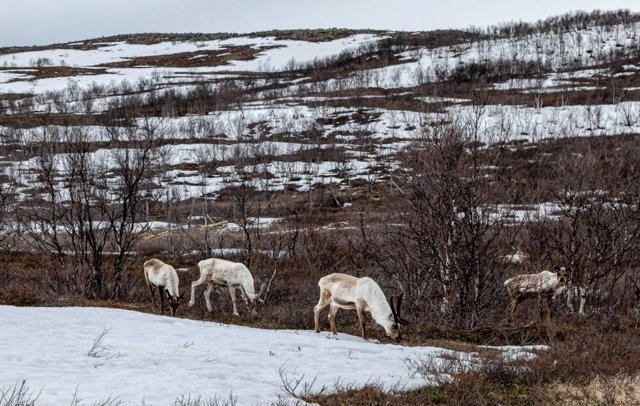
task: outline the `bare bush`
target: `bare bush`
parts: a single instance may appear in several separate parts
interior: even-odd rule
[[[4,388],[0,388],[0,406],[35,406],[40,394],[30,390],[25,381],[17,383],[13,386]]]
[[[173,405],[176,406],[233,406],[237,405],[238,397],[233,395],[231,392],[228,396],[218,395],[211,397],[206,397],[186,395],[181,395],[174,401]]]

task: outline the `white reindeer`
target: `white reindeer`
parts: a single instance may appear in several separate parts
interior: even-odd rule
[[[400,317],[400,308],[403,296],[398,297],[394,309],[393,298],[388,302],[382,290],[374,280],[368,277],[359,278],[345,274],[334,273],[321,278],[318,283],[320,290],[320,298],[318,303],[314,308],[315,329],[318,334],[320,330],[319,315],[326,306],[331,305],[328,317],[333,335],[337,334],[335,320],[338,309],[357,310],[358,318],[360,323],[362,339],[367,339],[365,324],[365,311],[370,313],[375,321],[384,328],[387,335],[395,341],[399,341],[401,337],[399,325],[409,323]]]
[[[200,278],[191,284],[191,295],[189,306],[195,305],[195,291],[197,287],[205,283],[209,284],[204,294],[206,304],[208,311],[212,311],[210,299],[210,295],[214,287],[228,287],[233,306],[233,315],[239,316],[236,303],[236,289],[239,289],[244,300],[251,313],[255,314],[255,308],[256,302],[265,302],[261,297],[267,284],[262,284],[259,294],[255,294],[253,277],[247,267],[243,264],[221,259],[211,258],[199,262],[198,265],[200,272]]]
[[[163,292],[166,292],[171,315],[175,317],[177,308],[185,293],[179,293],[179,279],[176,270],[171,266],[157,259],[150,259],[144,263],[144,274],[154,308],[156,307],[154,295],[154,290],[157,289],[160,297],[160,312],[164,315],[164,297]]]
[[[512,320],[517,307],[520,302],[530,297],[537,297],[540,310],[540,315],[542,320],[544,314],[544,310],[540,303],[544,297],[549,311],[548,316],[551,317],[551,300],[557,296],[563,293],[569,280],[569,273],[566,267],[553,267],[557,272],[544,271],[534,274],[522,274],[506,280],[504,284],[510,296],[510,320]]]

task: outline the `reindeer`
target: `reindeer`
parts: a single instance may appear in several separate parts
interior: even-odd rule
[[[176,270],[171,266],[157,259],[150,259],[144,263],[144,274],[154,309],[156,307],[154,295],[154,290],[158,289],[160,300],[160,312],[164,315],[164,298],[163,291],[167,294],[171,316],[175,316],[177,308],[185,293],[179,293],[179,279]]]
[[[195,304],[195,291],[198,286],[208,282],[209,285],[204,294],[206,305],[209,312],[213,312],[210,300],[210,294],[215,287],[228,287],[233,306],[233,315],[239,316],[236,303],[236,289],[239,289],[247,307],[252,314],[256,314],[255,307],[257,302],[264,303],[262,296],[265,291],[266,284],[263,283],[259,293],[255,295],[253,278],[248,268],[243,264],[220,259],[213,258],[199,261],[198,265],[200,272],[200,278],[191,284],[191,296],[189,304],[190,307]]]
[[[331,305],[328,317],[332,333],[337,335],[335,320],[338,309],[356,310],[360,324],[362,339],[367,339],[365,324],[365,310],[370,313],[375,321],[384,328],[387,335],[396,342],[401,339],[399,324],[409,324],[400,315],[400,309],[403,295],[398,296],[394,308],[393,297],[388,302],[382,290],[374,280],[367,277],[359,278],[345,274],[334,273],[321,278],[318,283],[320,290],[320,298],[318,303],[314,308],[315,332],[320,333],[319,315],[326,306]]]
[[[557,266],[553,268],[556,272],[543,271],[535,274],[522,274],[506,280],[504,284],[510,296],[510,314],[509,319],[513,321],[513,316],[519,303],[529,297],[537,297],[540,310],[540,317],[543,318],[544,314],[544,310],[541,304],[543,297],[549,309],[548,317],[551,318],[551,300],[565,291],[569,278],[570,269]]]

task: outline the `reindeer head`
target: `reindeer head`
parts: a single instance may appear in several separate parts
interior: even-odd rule
[[[568,284],[570,278],[571,268],[567,267],[564,267],[554,266],[554,270],[557,274],[558,282],[565,285]]]
[[[277,268],[275,268],[273,273],[268,283],[263,283],[258,293],[253,300],[250,300],[250,311],[253,315],[257,314],[255,309],[258,303],[264,303],[267,295],[270,289],[271,284],[277,272]]]
[[[169,303],[170,312],[171,316],[176,316],[177,309],[182,300],[184,296],[184,292],[180,293],[177,297],[173,297],[167,290],[167,296],[169,300],[168,305]]]
[[[392,314],[392,319],[390,318],[391,324],[385,327],[386,334],[395,342],[399,342],[402,338],[399,326],[409,324],[409,322],[403,319],[400,314],[401,308],[402,300],[404,293],[397,297],[393,296],[389,298],[389,304],[391,308]],[[395,307],[394,304],[394,298],[395,300]]]
[[[256,294],[254,298],[249,298],[249,300],[248,304],[249,310],[252,315],[257,315],[257,313],[256,309],[259,303],[260,304],[261,304],[265,302],[266,293],[265,291],[267,286],[266,282],[261,285],[260,291]]]

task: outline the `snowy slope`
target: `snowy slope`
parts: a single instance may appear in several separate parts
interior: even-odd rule
[[[413,347],[365,342],[359,338],[342,334],[336,339],[327,333],[317,334],[307,331],[275,331],[152,315],[130,311],[98,308],[23,308],[0,305],[0,388],[7,388],[25,379],[32,390],[41,392],[37,405],[54,405],[69,404],[76,390],[82,404],[92,404],[96,400],[116,397],[128,405],[170,405],[181,395],[212,397],[218,395],[225,398],[231,393],[238,398],[238,405],[265,404],[284,396],[278,371],[282,367],[291,378],[303,376],[310,382],[316,377],[315,389],[325,385],[332,387],[335,382],[362,384],[369,382],[380,382],[387,386],[399,383],[409,388],[425,384],[420,376],[411,376],[404,360],[410,357],[433,358],[438,362],[450,362],[437,358],[443,354],[453,355],[451,351],[429,347]],[[105,349],[97,358],[88,355],[94,341],[105,329],[109,329],[101,344]]]
[[[166,42],[150,45],[130,44],[125,42],[105,43],[94,49],[52,49],[0,55],[0,68],[11,68],[11,72],[0,71],[0,93],[14,93],[29,92],[40,93],[53,90],[63,90],[72,81],[85,88],[95,82],[104,85],[119,82],[126,79],[133,83],[142,78],[149,78],[159,75],[177,75],[196,72],[255,71],[283,70],[291,61],[302,63],[333,56],[346,49],[355,48],[378,38],[372,34],[357,34],[336,40],[324,42],[315,42],[288,40],[279,40],[272,37],[261,37],[257,38],[239,37],[221,40],[198,42]],[[219,50],[236,46],[249,46],[259,51],[255,59],[234,61],[221,66],[194,68],[161,68],[144,66],[133,68],[110,68],[103,74],[53,78],[34,80],[29,74],[39,61],[46,61],[44,66],[66,66],[92,68],[106,64],[126,61],[133,58],[176,54],[184,52],[193,52]]]

